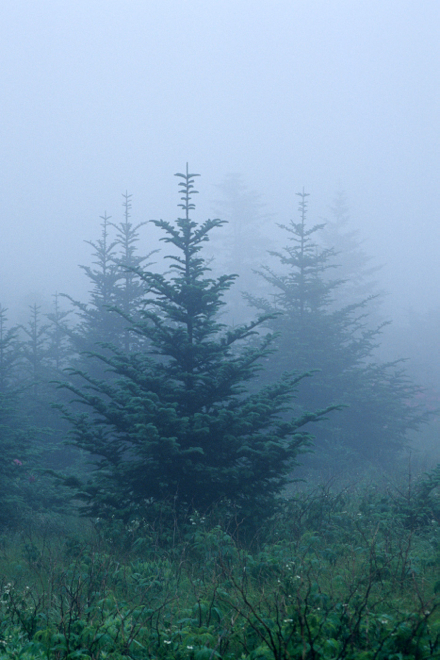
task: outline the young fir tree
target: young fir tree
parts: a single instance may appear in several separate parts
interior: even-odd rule
[[[105,212],[101,219],[101,236],[96,242],[86,241],[94,250],[93,255],[94,261],[92,266],[80,266],[91,282],[90,299],[88,303],[75,300],[67,294],[60,294],[71,302],[79,321],[73,329],[63,325],[64,331],[70,338],[77,353],[95,349],[98,342],[117,343],[123,330],[122,320],[114,313],[109,310],[115,305],[117,298],[117,282],[120,275],[117,265],[116,241],[110,239],[109,230],[111,217]]]
[[[0,305],[0,393],[6,393],[13,382],[19,356],[19,352],[17,336],[17,328],[7,328],[7,310]]]
[[[21,356],[19,373],[22,387],[26,393],[23,404],[24,409],[34,425],[46,429],[56,428],[59,415],[54,412],[52,404],[57,391],[53,381],[61,376],[63,367],[67,366],[68,358],[71,354],[62,327],[68,313],[61,311],[58,306],[58,299],[56,295],[54,312],[45,316],[51,322],[46,324],[42,318],[40,306],[36,304],[30,306],[30,316],[27,324],[18,326],[21,331],[19,346]]]
[[[21,331],[19,344],[21,357],[19,374],[21,387],[23,391],[23,400],[21,404],[23,412],[36,428],[49,430],[59,417],[53,410],[52,403],[56,392],[56,388],[51,381],[60,375],[52,366],[50,325],[43,320],[40,305],[34,304],[30,306],[30,313],[28,323],[18,327]],[[46,435],[41,432],[35,432],[34,447],[37,451],[37,444],[40,451],[50,451],[51,443]]]
[[[19,459],[24,467],[19,472],[22,477],[20,488],[25,507],[29,513],[39,511],[65,511],[67,504],[64,493],[60,492],[50,477],[45,473],[45,469],[64,469],[72,463],[72,451],[68,452],[62,444],[62,439],[66,432],[66,424],[53,407],[53,403],[57,396],[57,389],[53,381],[60,376],[62,365],[66,363],[62,338],[56,336],[57,327],[44,322],[39,305],[33,303],[30,307],[30,313],[28,323],[17,327],[19,333],[17,343],[18,357],[14,370],[13,405],[10,409],[19,430],[18,434],[26,450],[25,459]],[[55,314],[46,315],[53,318],[58,317],[60,324],[66,316],[58,307],[56,298]]]
[[[141,304],[141,289],[138,279],[134,274],[134,270],[142,265],[154,252],[142,256],[138,255],[136,245],[139,240],[139,229],[146,223],[142,222],[135,225],[130,221],[131,195],[124,193],[124,220],[118,224],[110,222],[111,217],[106,213],[102,216],[101,237],[97,242],[85,241],[93,247],[93,266],[81,266],[91,283],[90,300],[86,303],[75,300],[65,294],[61,294],[70,300],[80,322],[74,327],[63,326],[64,334],[69,335],[73,346],[80,355],[96,351],[98,345],[110,355],[112,346],[128,351],[133,347],[129,343],[135,341],[133,334],[128,332],[126,317],[135,318]],[[116,236],[111,238],[110,229],[116,230]],[[98,373],[100,369],[95,362],[95,369]]]
[[[288,233],[289,243],[281,252],[271,252],[281,263],[281,269],[262,268],[261,274],[272,287],[274,292],[270,299],[258,299],[248,296],[252,304],[266,313],[279,312],[278,316],[268,322],[269,329],[279,334],[276,341],[277,352],[270,356],[266,374],[276,380],[284,370],[317,371],[301,388],[298,403],[306,410],[315,409],[330,403],[345,404],[346,408],[317,428],[315,435],[316,452],[313,458],[315,465],[330,467],[331,471],[343,469],[342,459],[359,463],[359,457],[382,465],[405,446],[407,432],[419,426],[423,418],[418,408],[412,406],[417,389],[397,363],[377,363],[373,358],[382,326],[371,327],[368,316],[369,303],[374,296],[349,304],[338,305],[338,291],[344,288],[344,280],[334,276],[338,254],[331,248],[320,248],[317,238],[325,225],[319,224],[309,227],[306,223],[308,194],[300,192],[300,220],[281,227]]]
[[[52,408],[54,389],[47,380],[55,373],[47,364],[47,327],[41,323],[38,305],[32,305],[29,324],[8,330],[5,310],[0,305],[0,528],[15,526],[26,518],[31,520],[35,512],[65,511],[67,504],[64,496],[44,471],[48,468],[64,468],[67,461],[57,460],[56,454],[60,455],[60,434],[56,434],[59,417]],[[24,330],[24,338],[20,340],[19,329]]]
[[[59,376],[62,370],[68,366],[69,361],[72,357],[73,351],[66,329],[67,320],[71,312],[61,309],[59,302],[59,293],[53,295],[54,300],[52,310],[46,316],[50,323],[48,331],[49,344],[47,351],[50,366],[53,373]]]
[[[118,224],[112,223],[117,232],[115,238],[114,245],[119,247],[118,256],[113,258],[117,269],[118,277],[115,292],[114,310],[118,310],[124,318],[130,318],[132,322],[139,317],[144,292],[142,284],[136,272],[150,258],[157,251],[152,251],[144,257],[137,253],[137,244],[139,240],[139,229],[148,223],[144,221],[137,224],[131,222],[132,195],[126,192],[123,196],[124,220]],[[123,350],[127,353],[134,348],[135,336],[125,324],[121,338]]]
[[[31,387],[33,396],[36,399],[44,382],[48,380],[45,376],[48,370],[49,330],[49,325],[41,322],[41,309],[39,305],[34,304],[30,306],[30,315],[28,323],[20,326],[24,336],[21,342],[21,350],[23,357],[24,376]]]
[[[198,225],[192,218],[195,174],[187,173],[175,175],[180,178],[182,216],[174,224],[161,220],[151,221],[164,232],[163,240],[172,248],[169,274],[136,269],[144,287],[144,307],[141,320],[133,323],[131,329],[145,340],[143,352],[126,354],[115,349],[112,356],[101,355],[101,359],[114,374],[113,381],[98,381],[85,371],[76,373],[86,385],[64,384],[86,408],[86,412],[64,411],[72,426],[71,442],[92,455],[94,469],[89,482],[76,491],[85,501],[84,513],[101,516],[112,514],[126,518],[137,511],[144,517],[155,503],[172,500],[177,511],[210,510],[217,502],[230,502],[244,516],[264,517],[272,512],[278,494],[287,481],[298,452],[309,440],[309,435],[300,429],[309,421],[319,419],[326,412],[307,413],[296,419],[286,417],[300,377],[287,376],[251,395],[246,390],[247,383],[255,377],[262,359],[268,355],[272,338],[268,334],[255,349],[247,346],[247,340],[263,322],[264,317],[229,331],[219,320],[219,313],[224,305],[223,298],[236,276],[211,277],[201,251],[212,230],[224,224],[216,218]]]
[[[28,508],[26,494],[31,454],[30,437],[23,415],[20,388],[18,384],[18,373],[20,354],[17,328],[7,328],[6,310],[0,306],[0,529],[13,527],[23,519]]]

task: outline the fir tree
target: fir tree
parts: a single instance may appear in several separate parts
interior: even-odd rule
[[[236,284],[227,294],[226,318],[233,325],[252,320],[252,312],[243,301],[243,293],[250,290],[263,289],[262,282],[255,278],[254,269],[256,264],[260,263],[271,244],[271,239],[264,233],[264,227],[268,225],[270,214],[265,211],[260,195],[250,190],[243,181],[241,176],[237,174],[228,174],[220,184],[216,186],[220,196],[213,202],[213,210],[227,222],[224,231],[213,237],[211,248],[214,254],[212,267],[221,272],[237,273],[239,278]]]
[[[17,328],[7,328],[7,310],[0,305],[0,392],[5,393],[11,385],[14,379],[15,371],[18,363],[19,351],[17,337]]]
[[[213,279],[201,251],[211,231],[222,226],[224,221],[214,219],[198,224],[192,219],[195,174],[184,173],[175,175],[180,178],[182,216],[174,224],[163,220],[152,221],[164,234],[162,240],[171,248],[169,272],[165,275],[137,268],[137,273],[144,286],[142,320],[133,323],[131,329],[144,340],[144,351],[127,354],[114,348],[113,355],[99,355],[100,359],[115,374],[112,381],[99,381],[84,371],[75,373],[86,385],[64,384],[86,408],[86,412],[64,411],[72,426],[71,442],[93,456],[94,468],[90,481],[76,493],[85,500],[84,513],[98,516],[113,514],[126,518],[137,511],[146,516],[150,505],[172,499],[178,511],[209,510],[220,502],[228,502],[245,517],[265,517],[272,512],[278,495],[288,479],[298,453],[309,440],[309,434],[301,429],[308,421],[320,419],[325,412],[306,413],[296,420],[287,415],[300,377],[287,376],[251,395],[246,389],[270,351],[272,339],[270,333],[252,349],[247,340],[262,326],[265,316],[229,331],[219,320],[224,298],[236,276],[224,275]]]
[[[62,310],[59,303],[59,294],[55,293],[53,297],[54,301],[52,311],[46,315],[50,323],[48,334],[49,339],[48,356],[52,370],[59,376],[60,372],[68,365],[69,360],[72,356],[73,352],[66,329],[67,320],[70,314],[70,310],[68,311]]]
[[[375,278],[381,267],[372,265],[372,258],[365,252],[359,234],[359,230],[350,228],[350,220],[349,211],[345,194],[340,191],[336,195],[330,208],[330,216],[325,219],[319,235],[319,245],[336,250],[339,278],[343,281],[338,288],[335,303],[339,307],[359,302],[360,300],[369,299],[369,312],[370,324],[378,323],[378,311],[383,298],[383,292],[378,290],[378,285]]]
[[[141,256],[137,254],[137,244],[139,240],[139,229],[147,223],[143,222],[134,225],[131,221],[131,195],[124,193],[124,220],[118,224],[110,222],[111,218],[106,212],[101,218],[101,238],[96,241],[86,241],[93,249],[93,266],[81,266],[91,284],[90,297],[87,303],[75,300],[70,295],[62,294],[71,302],[79,320],[75,327],[67,327],[64,323],[63,330],[70,338],[78,354],[95,351],[99,343],[102,350],[110,354],[112,346],[129,351],[135,338],[128,330],[127,317],[134,319],[139,311],[141,292],[140,284],[134,273],[135,269],[141,266],[154,252]],[[116,230],[116,236],[112,237],[110,233],[111,229]],[[97,364],[94,369],[99,370]]]
[[[36,304],[30,306],[30,315],[28,323],[20,326],[25,338],[21,343],[21,349],[24,359],[24,372],[27,381],[31,384],[33,395],[36,398],[47,373],[48,361],[49,337],[48,331],[50,326],[41,322],[41,308]]]
[[[21,407],[21,392],[18,383],[18,375],[20,356],[17,328],[7,328],[6,309],[0,306],[0,529],[14,526],[22,520],[27,510],[25,486],[26,476],[30,461],[31,453],[29,433],[26,429],[26,424]]]
[[[101,236],[96,242],[86,241],[95,250],[92,254],[94,259],[93,266],[81,266],[91,283],[90,298],[88,303],[75,300],[68,294],[60,294],[71,302],[79,321],[74,328],[68,328],[64,323],[63,328],[65,333],[69,336],[78,354],[88,350],[94,350],[98,342],[116,343],[122,331],[121,319],[115,314],[110,312],[117,300],[117,283],[120,273],[116,263],[117,256],[116,249],[117,242],[111,239],[109,234],[110,222],[111,217],[105,212],[101,219]]]
[[[60,417],[53,405],[58,393],[54,380],[59,377],[71,354],[62,327],[68,313],[60,310],[56,295],[54,312],[46,315],[52,323],[45,323],[42,317],[40,306],[36,304],[30,306],[30,316],[27,324],[19,326],[21,336],[18,344],[20,359],[16,370],[15,399],[14,408],[19,405],[20,413],[19,426],[21,434],[31,439],[27,451],[29,457],[28,476],[23,493],[26,493],[28,509],[37,510],[57,510],[65,508],[64,494],[56,491],[52,480],[44,473],[47,468],[65,468],[72,463],[74,453],[70,450],[66,451],[62,444],[62,438],[66,432],[66,423]]]
[[[315,434],[315,464],[330,466],[332,471],[343,469],[342,459],[359,464],[359,458],[383,465],[398,453],[407,442],[407,432],[419,426],[423,418],[419,410],[411,405],[417,389],[398,362],[378,364],[373,358],[378,343],[382,327],[369,324],[369,306],[375,295],[347,304],[338,304],[338,292],[344,289],[345,280],[337,277],[337,261],[340,255],[332,247],[320,248],[318,238],[324,227],[323,223],[308,227],[307,221],[307,193],[300,192],[299,221],[279,226],[287,232],[289,243],[281,252],[272,252],[282,267],[278,269],[262,268],[261,275],[272,287],[274,292],[270,299],[257,299],[248,295],[251,304],[269,314],[278,311],[278,316],[268,322],[269,329],[279,334],[276,341],[277,351],[268,360],[267,375],[276,380],[286,370],[313,371],[314,375],[301,389],[297,402],[306,410],[315,409],[330,403],[343,404],[347,407],[318,428]]]
[[[144,257],[137,253],[137,244],[139,240],[139,229],[148,223],[146,221],[135,224],[131,223],[132,196],[126,192],[123,196],[124,220],[118,224],[111,224],[117,230],[114,245],[119,247],[119,253],[113,259],[117,269],[118,278],[115,293],[114,309],[119,310],[124,318],[130,318],[132,322],[138,319],[143,297],[143,287],[135,271],[141,267],[156,251],[152,251]],[[124,351],[128,352],[133,348],[132,344],[136,337],[125,327],[123,331],[122,342]]]

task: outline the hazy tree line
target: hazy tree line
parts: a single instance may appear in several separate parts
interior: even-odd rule
[[[217,206],[220,219],[194,221],[195,175],[187,172],[179,176],[181,217],[175,222],[152,221],[161,232],[164,248],[157,254],[143,248],[147,222],[132,222],[131,194],[123,195],[123,220],[117,223],[104,214],[98,239],[90,241],[92,264],[81,267],[90,284],[89,300],[79,301],[65,294],[55,295],[51,313],[43,314],[37,304],[31,307],[27,325],[10,327],[5,309],[0,309],[0,525],[10,525],[33,510],[64,511],[68,501],[80,502],[81,513],[94,516],[149,517],[165,506],[175,511],[220,509],[258,522],[275,510],[278,497],[293,475],[353,473],[368,465],[385,470],[401,457],[412,432],[419,430],[430,414],[422,393],[397,355],[385,361],[376,356],[386,322],[380,319],[375,274],[355,232],[350,232],[343,196],[338,195],[329,222],[309,222],[307,192],[298,193],[298,213],[282,225],[268,252],[263,227],[275,222],[235,176],[225,180]]]

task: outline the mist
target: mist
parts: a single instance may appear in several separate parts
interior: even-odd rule
[[[285,222],[296,213],[295,193],[303,187],[310,193],[310,214],[318,221],[326,216],[336,190],[346,193],[353,225],[360,229],[367,251],[383,266],[380,276],[390,314],[396,316],[410,309],[424,311],[437,306],[440,263],[438,258],[439,222],[438,36],[439,6],[434,2],[322,2],[314,0],[270,3],[223,0],[219,3],[164,1],[160,2],[16,2],[1,5],[2,167],[1,181],[2,231],[0,266],[2,304],[13,309],[33,296],[48,297],[58,290],[81,296],[85,285],[78,263],[88,263],[90,253],[85,242],[99,233],[99,218],[106,210],[116,221],[121,213],[121,192],[133,193],[133,217],[138,221],[176,217],[175,174],[189,162],[191,170],[201,174],[198,217],[211,216],[217,186],[229,172],[239,172],[248,186],[260,194],[269,214],[268,233],[275,222]],[[147,231],[145,249],[155,239]]]
[[[7,657],[58,658],[255,658],[440,658],[439,581],[440,513],[440,263],[439,0],[81,0],[4,0],[0,5],[1,158],[0,327],[0,645]]]

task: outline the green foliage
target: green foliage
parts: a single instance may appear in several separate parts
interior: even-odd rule
[[[49,467],[58,447],[53,429],[48,429],[49,423],[54,422],[54,414],[50,406],[50,395],[55,393],[46,380],[53,374],[48,347],[47,325],[41,324],[39,308],[35,305],[31,309],[29,325],[24,326],[24,339],[19,337],[19,327],[8,329],[5,310],[0,307],[0,529],[13,528],[29,520],[39,511],[54,511],[66,510],[66,501],[59,489],[55,488],[53,480],[45,473],[45,468]]]
[[[20,355],[17,333],[17,329],[7,329],[6,310],[0,307],[0,529],[15,526],[26,514],[26,501],[24,486],[28,473],[31,456],[31,431],[28,427],[20,410],[21,393],[17,380]]]
[[[196,515],[178,532],[175,546],[166,550],[158,547],[152,524],[129,524],[124,527],[116,520],[117,534],[107,539],[100,534],[89,539],[66,534],[50,539],[35,534],[19,545],[10,538],[5,540],[0,557],[0,571],[5,576],[0,593],[0,633],[1,657],[46,658],[50,660],[124,658],[143,660],[150,658],[196,658],[289,660],[295,658],[330,660],[409,660],[440,657],[439,589],[436,585],[440,563],[440,525],[410,530],[400,516],[391,515],[397,503],[392,495],[359,486],[338,493],[329,489],[295,494],[273,521],[273,538],[252,553],[238,545],[231,535],[207,517]],[[382,512],[367,503],[383,498]],[[123,533],[131,540],[129,545],[115,543]],[[293,515],[299,515],[302,522],[293,529]]]
[[[46,380],[44,377],[48,364],[49,350],[48,333],[49,325],[41,323],[41,314],[40,307],[35,304],[30,307],[30,316],[27,324],[20,326],[25,338],[21,343],[21,351],[23,356],[24,368],[27,378],[32,388],[32,392],[35,398],[43,381]]]
[[[266,317],[228,331],[218,319],[224,303],[223,295],[233,283],[235,276],[208,277],[209,269],[200,252],[211,231],[223,224],[220,219],[208,220],[199,225],[190,218],[195,174],[180,174],[183,216],[174,224],[161,220],[152,222],[164,232],[163,240],[173,251],[167,257],[171,262],[169,273],[162,274],[137,268],[136,272],[144,287],[141,319],[125,317],[131,324],[130,329],[140,338],[142,351],[126,353],[112,346],[110,354],[93,354],[109,370],[107,380],[99,380],[85,370],[72,372],[87,385],[64,384],[89,411],[84,413],[65,408],[63,413],[72,425],[71,441],[94,457],[94,469],[89,481],[77,494],[85,503],[84,514],[103,517],[115,515],[127,520],[133,516],[150,517],[157,503],[170,501],[178,515],[195,510],[205,512],[223,501],[231,503],[238,518],[245,517],[256,524],[271,513],[299,450],[309,442],[309,435],[299,429],[308,422],[320,418],[324,412],[306,413],[296,420],[286,416],[300,377],[285,377],[253,394],[246,393],[246,386],[256,375],[262,359],[268,355],[272,339],[269,335],[259,341],[257,347],[247,346],[247,340],[256,333]]]
[[[13,407],[14,403],[13,397],[0,393],[0,446],[1,450],[0,459],[0,529],[15,526],[26,514],[25,482],[28,475],[30,453],[29,449],[30,441],[30,432],[22,429],[17,412]]]
[[[0,392],[6,394],[16,382],[16,373],[19,356],[19,348],[17,338],[17,328],[7,328],[7,318],[6,314],[7,310],[0,305]]]

